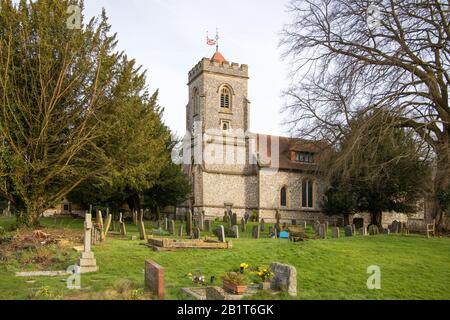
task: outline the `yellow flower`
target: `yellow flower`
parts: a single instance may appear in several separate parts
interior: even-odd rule
[[[192,277],[192,273],[188,273],[187,276],[188,277]]]

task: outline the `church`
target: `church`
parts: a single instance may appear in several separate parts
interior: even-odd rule
[[[281,215],[282,221],[320,221],[340,222],[343,217],[328,217],[321,212],[321,202],[324,186],[318,174],[318,166],[321,150],[326,147],[323,143],[300,139],[259,134],[250,132],[250,100],[248,93],[249,70],[246,64],[231,63],[217,50],[212,58],[204,58],[189,71],[188,79],[189,99],[186,108],[186,135],[183,148],[183,171],[190,179],[192,186],[192,193],[189,200],[177,207],[176,215],[182,217],[189,209],[195,214],[204,212],[207,219],[221,218],[228,209],[240,217],[256,212],[260,218],[268,222],[274,221],[277,210]],[[385,218],[402,221],[408,218],[404,215],[384,215]],[[352,216],[369,224],[369,217],[366,213]]]

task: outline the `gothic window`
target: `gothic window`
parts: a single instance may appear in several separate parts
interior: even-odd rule
[[[227,87],[223,87],[221,90],[221,97],[220,104],[221,108],[231,109],[231,92],[229,88]]]
[[[283,207],[287,207],[287,189],[286,187],[282,187],[281,191],[280,192],[280,206]]]
[[[199,103],[200,101],[199,96],[199,92],[197,88],[194,88],[193,95],[193,105],[194,115],[200,114],[199,113]]]
[[[302,207],[305,208],[314,208],[313,201],[314,200],[313,193],[313,186],[314,184],[312,180],[308,179],[304,179],[302,182]]]

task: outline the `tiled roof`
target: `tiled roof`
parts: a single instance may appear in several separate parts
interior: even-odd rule
[[[216,61],[221,63],[226,62],[226,60],[223,56],[219,51],[216,51],[212,58],[211,59],[212,61]]]

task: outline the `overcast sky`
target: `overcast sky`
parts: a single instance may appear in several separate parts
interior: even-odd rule
[[[118,33],[119,49],[126,51],[127,55],[148,70],[148,84],[151,90],[160,89],[159,102],[165,109],[164,119],[172,130],[180,135],[185,133],[185,107],[188,99],[187,76],[189,70],[204,57],[211,57],[216,49],[206,45],[206,31],[209,30],[210,37],[214,36],[217,26],[220,34],[220,50],[228,61],[248,64],[250,76],[249,85],[249,98],[251,102],[251,131],[261,133],[289,135],[281,124],[283,116],[279,113],[284,101],[280,93],[287,87],[287,64],[281,60],[278,45],[280,32],[284,24],[289,22],[289,16],[286,9],[287,0],[230,0],[224,1],[202,0],[85,0],[85,17],[91,17],[100,13],[103,6],[106,10],[113,31]]]

